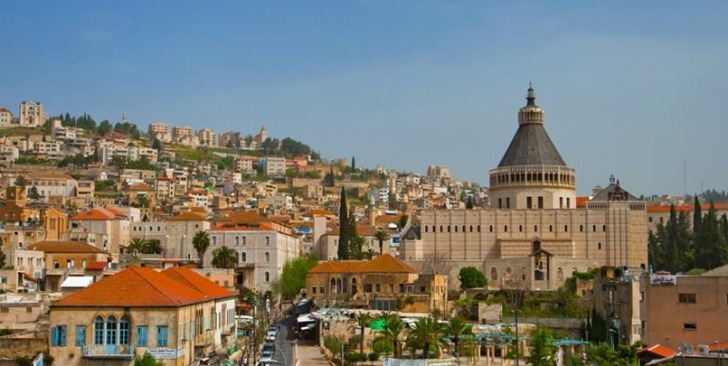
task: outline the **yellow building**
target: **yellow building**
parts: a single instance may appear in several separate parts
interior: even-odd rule
[[[44,262],[45,266],[44,273],[45,289],[52,291],[56,291],[60,290],[60,285],[68,275],[83,274],[88,264],[95,262],[107,262],[111,256],[110,253],[83,242],[73,241],[41,241],[26,247],[30,251],[36,251],[44,253]]]
[[[141,356],[147,351],[166,365],[184,366],[192,364],[208,353],[229,346],[236,336],[235,313],[235,295],[225,290],[186,268],[176,268],[158,272],[150,268],[131,267],[76,292],[52,305],[50,312],[50,354],[62,365],[131,365],[135,356]]]
[[[363,306],[378,310],[397,311],[408,305],[420,304],[419,312],[429,312],[436,308],[445,313],[447,294],[447,277],[442,275],[420,275],[418,271],[401,260],[384,253],[369,261],[329,261],[321,262],[307,273],[305,290],[308,297],[314,299],[320,306]]]

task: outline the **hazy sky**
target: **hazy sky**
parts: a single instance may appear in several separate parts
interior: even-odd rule
[[[48,114],[89,112],[96,120],[119,121],[123,111],[144,130],[152,120],[254,135],[265,124],[270,136],[303,141],[330,159],[355,157],[358,166],[381,166],[424,173],[429,164],[448,166],[455,177],[488,185],[488,171],[497,165],[517,128],[517,111],[523,104],[529,81],[533,81],[538,104],[546,110],[546,128],[568,165],[577,169],[578,193],[588,193],[595,184],[605,185],[613,173],[632,194],[683,194],[683,161],[687,164],[687,193],[698,192],[703,188],[727,189],[728,125],[726,71],[728,60],[728,4],[724,1],[414,1],[303,1],[63,1],[5,1],[0,16],[0,104],[16,113],[21,100],[43,101]]]

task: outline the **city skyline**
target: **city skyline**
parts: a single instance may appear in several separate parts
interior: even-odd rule
[[[48,115],[89,113],[97,120],[119,121],[123,110],[143,131],[152,122],[255,134],[265,124],[271,137],[291,137],[311,146],[328,159],[356,157],[358,166],[380,166],[423,173],[429,164],[447,166],[454,177],[488,186],[488,171],[496,167],[517,128],[517,110],[524,105],[529,82],[533,82],[539,104],[546,112],[545,127],[568,165],[576,169],[578,193],[587,195],[595,185],[605,186],[613,173],[632,194],[691,194],[711,187],[723,191],[728,174],[719,163],[728,150],[723,142],[720,103],[727,96],[722,65],[728,58],[728,49],[717,47],[728,33],[722,18],[728,5],[715,1],[692,4],[653,1],[602,4],[521,2],[509,4],[424,2],[413,3],[364,1],[334,2],[203,3],[177,2],[98,4],[94,2],[57,3],[41,1],[31,7],[21,3],[7,3],[0,18],[8,31],[0,35],[8,56],[0,69],[0,104],[16,113],[21,100],[43,101]],[[687,184],[684,188],[684,164],[687,168]]]

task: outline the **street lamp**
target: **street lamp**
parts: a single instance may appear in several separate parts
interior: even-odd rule
[[[720,342],[716,340],[716,341],[713,342],[716,344],[716,351],[719,352],[719,366],[722,366],[722,358],[723,353],[721,348],[720,347]]]

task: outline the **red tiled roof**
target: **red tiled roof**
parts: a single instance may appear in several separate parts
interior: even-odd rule
[[[107,264],[107,262],[99,261],[93,261],[95,262],[91,262],[86,266],[86,270],[102,270],[106,268]]]
[[[121,219],[125,218],[125,214],[119,210],[111,207],[106,207],[102,208],[94,208],[84,212],[79,213],[72,217],[71,220],[110,220]]]
[[[32,250],[41,251],[47,253],[107,253],[99,248],[93,246],[84,242],[76,241],[40,241],[28,246],[28,250]]]
[[[640,349],[637,353],[639,355],[643,353],[650,353],[655,355],[661,358],[666,358],[672,356],[677,353],[674,349],[660,344],[656,344],[652,346]]]
[[[669,212],[671,207],[670,205],[650,205],[645,208],[648,213],[665,212]],[[690,204],[684,205],[676,205],[675,208],[676,212],[692,212],[694,209],[694,205]],[[714,204],[715,209],[719,211],[724,211],[728,210],[728,205],[724,204]],[[710,204],[701,204],[701,212],[707,212],[710,208]]]
[[[576,199],[576,207],[581,207],[589,201],[589,197],[587,196],[577,196]]]
[[[328,261],[320,263],[309,271],[309,273],[418,273],[418,271],[401,260],[388,254],[382,254],[371,260],[365,261]]]
[[[161,272],[163,274],[199,291],[200,292],[213,299],[227,298],[236,296],[236,294],[225,289],[219,286],[197,273],[193,271],[188,267],[172,267]]]
[[[52,307],[85,307],[89,306],[100,307],[177,307],[209,300],[208,296],[172,278],[150,268],[142,267],[129,267],[118,273],[104,278],[86,288],[72,294],[55,303]]]
[[[135,191],[150,191],[148,192],[154,191],[154,188],[145,183],[138,183],[128,188],[128,191],[134,192]]]

